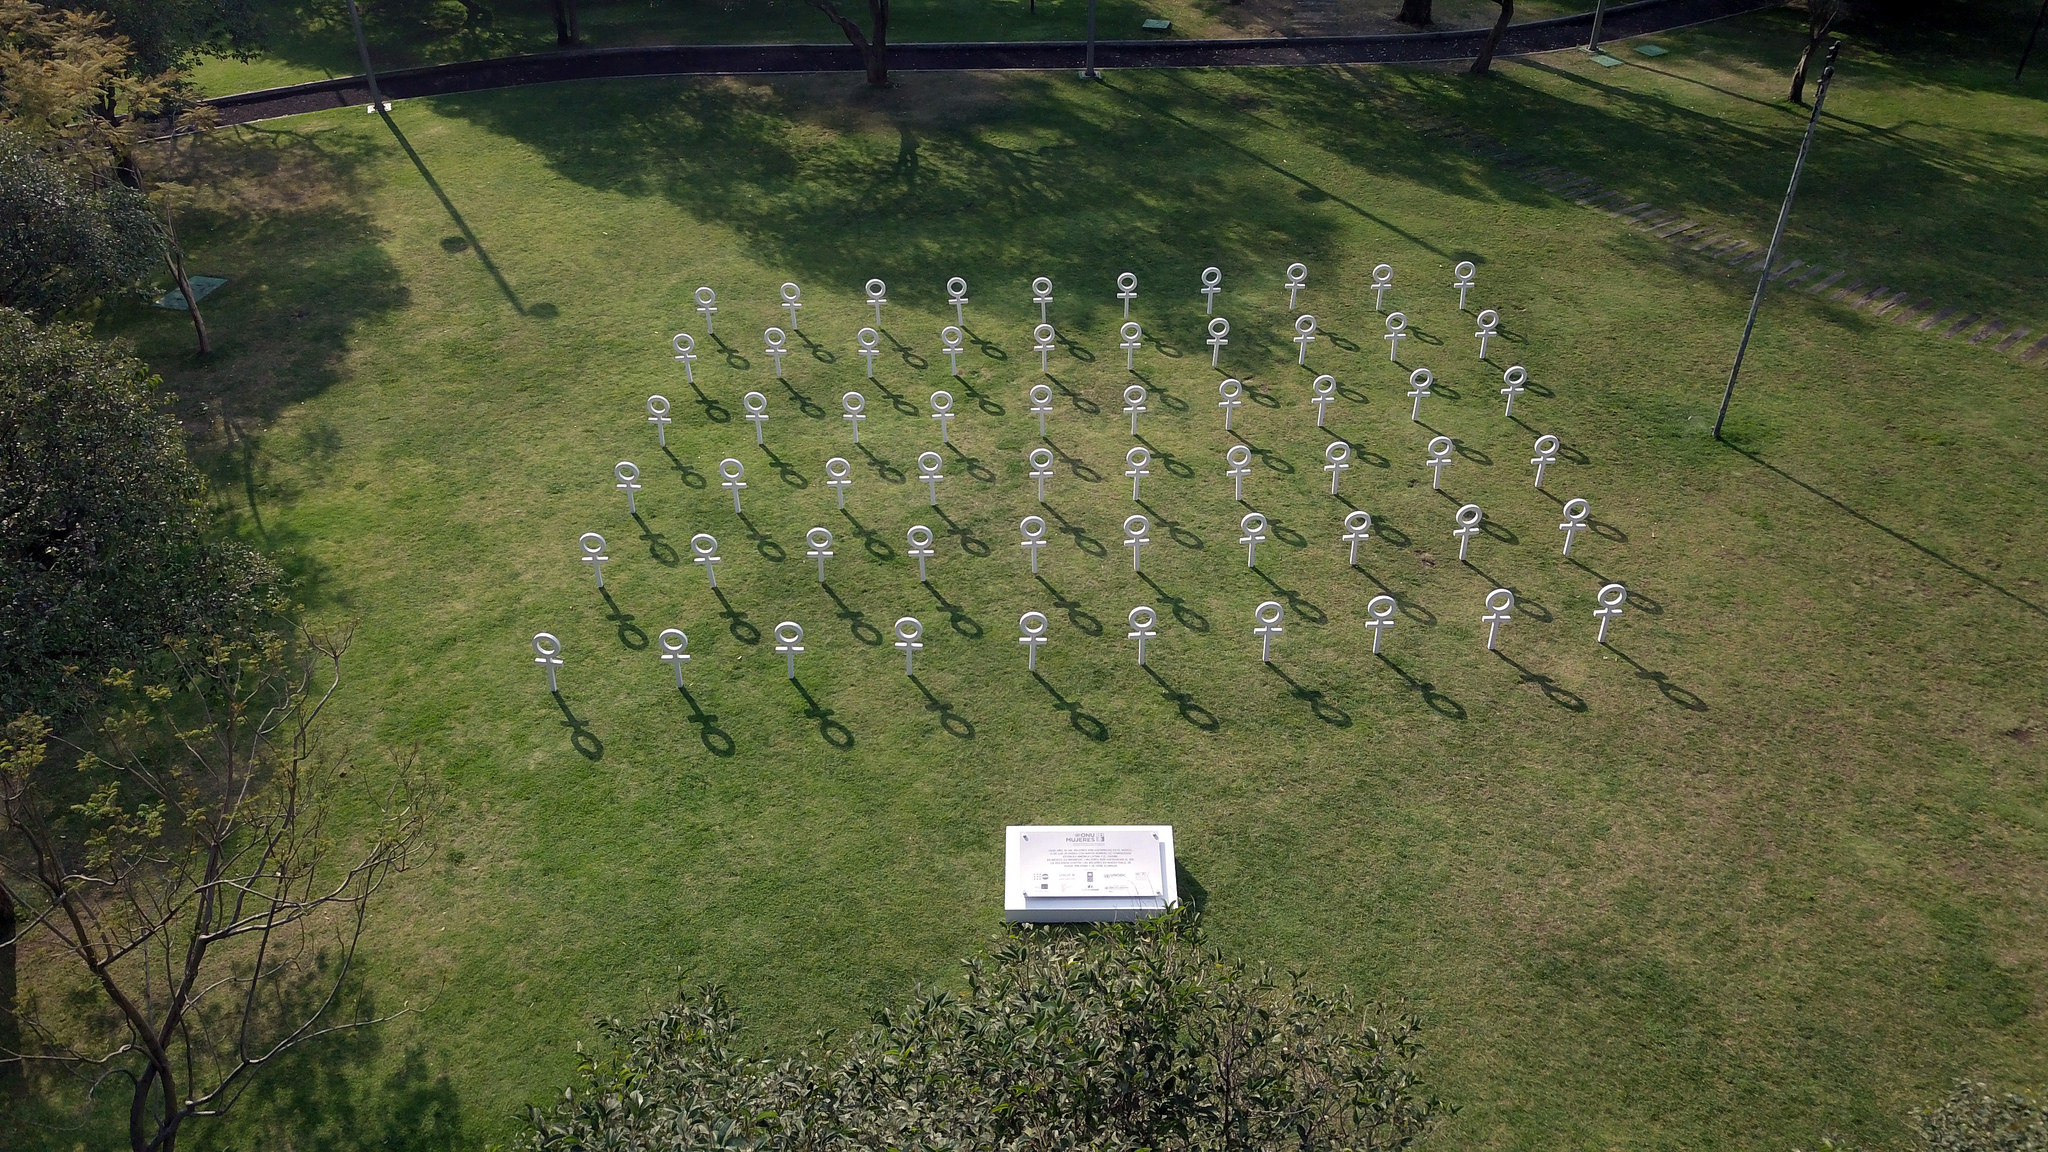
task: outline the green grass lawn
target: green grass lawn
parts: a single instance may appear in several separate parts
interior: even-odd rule
[[[643,1013],[684,978],[723,980],[767,1042],[856,1025],[998,931],[1004,824],[1170,821],[1215,938],[1238,953],[1418,1003],[1431,1022],[1436,1083],[1460,1109],[1439,1147],[1811,1148],[1827,1130],[1887,1147],[1955,1075],[2034,1083],[2048,1063],[2048,699],[2041,370],[1797,295],[1770,298],[1723,446],[1707,434],[1752,286],[1403,127],[1427,111],[1452,113],[1667,202],[1769,226],[1801,118],[1776,104],[1791,21],[1776,15],[1672,36],[1656,64],[1599,71],[1574,52],[1505,68],[1490,82],[1434,71],[1327,70],[911,77],[876,99],[845,77],[584,84],[405,103],[385,123],[349,110],[220,135],[203,150],[218,200],[194,230],[193,269],[231,278],[209,304],[221,351],[194,365],[178,316],[136,312],[115,324],[160,365],[211,446],[221,502],[247,534],[288,551],[316,617],[361,623],[334,740],[358,746],[368,796],[382,747],[419,744],[448,783],[437,856],[384,903],[364,960],[377,1007],[417,1010],[375,1033],[313,1052],[245,1102],[220,1145],[447,1148],[491,1144],[569,1077],[593,1016]],[[1914,264],[1915,287],[1963,299],[2002,283],[2001,311],[2048,319],[2048,295],[2017,264],[2041,249],[2042,83],[2015,92],[1912,46],[1858,45],[1833,96],[1797,217],[1798,237]],[[1030,497],[1031,276],[1055,279],[1053,542],[1034,581],[1016,537]],[[1225,270],[1226,368],[1254,391],[1235,424],[1257,454],[1244,502],[1275,521],[1255,571],[1245,568],[1196,282],[1205,264]],[[1118,527],[1131,511],[1122,391],[1147,386],[1152,542],[1135,576]],[[961,398],[936,510],[907,472],[939,439],[926,398],[942,386]],[[1483,364],[1449,282],[1466,257],[1506,329]],[[889,281],[886,352],[868,384],[852,345],[867,277]],[[1391,365],[1365,283],[1385,260],[1415,335]],[[946,276],[968,278],[970,343],[955,382],[938,344]],[[1298,259],[1324,336],[1297,368],[1281,271]],[[782,382],[759,340],[784,279],[805,290]],[[1147,344],[1125,372],[1112,278],[1135,271]],[[1593,591],[1613,579],[1632,591],[1609,648],[1594,645]],[[1014,622],[1034,608],[1054,621],[1038,679],[1026,674]],[[1504,585],[1520,597],[1497,654],[1483,649],[1482,595]],[[914,683],[879,634],[903,614],[927,628]],[[1269,597],[1290,605],[1271,668],[1259,663],[1251,610]],[[1560,557],[1559,500],[1589,498],[1599,529]],[[686,699],[650,640],[673,625],[692,637]],[[543,628],[565,642],[559,707],[527,649]],[[1359,623],[1382,589],[1403,604],[1381,660]],[[798,687],[764,636],[784,618],[807,628]],[[1160,610],[1149,675],[1121,633],[1137,604]],[[1353,570],[1337,536],[1352,505],[1379,525]],[[1492,525],[1459,563],[1451,513],[1469,500]],[[686,555],[697,531],[719,538],[721,600]],[[607,536],[606,598],[575,558],[583,531]],[[801,551],[814,524],[838,536],[826,589]],[[1361,454],[1333,499],[1320,454],[1338,436]],[[912,523],[939,531],[927,586],[904,553]],[[1505,419],[1495,390],[1505,364],[1526,364],[1532,387]],[[1540,492],[1526,462],[1539,432],[1567,445]],[[1440,493],[1421,462],[1435,432],[1459,441]],[[714,477],[724,456],[747,464],[744,521]],[[856,464],[845,516],[822,481],[829,454]],[[617,460],[641,466],[640,521],[610,485]],[[836,398],[854,388],[873,412],[853,450]],[[1315,370],[1343,385],[1322,431],[1307,400]],[[700,335],[695,389],[666,348],[676,330]],[[700,283],[719,290],[718,346],[689,306]],[[667,454],[643,416],[654,392],[675,402]],[[765,447],[738,416],[747,390],[769,398]],[[1412,424],[1406,370],[1420,364],[1439,382]]]

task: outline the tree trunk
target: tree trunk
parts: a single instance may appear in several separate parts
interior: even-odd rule
[[[171,244],[166,248],[165,258],[172,271],[180,291],[183,295],[195,330],[198,354],[202,356],[210,354],[210,341],[208,331],[200,308],[182,262],[182,255],[173,236]]]
[[[1397,21],[1419,27],[1425,27],[1433,23],[1432,0],[1404,0],[1396,17]]]
[[[1824,36],[1811,37],[1798,62],[1791,80],[1789,98],[1792,103],[1803,105],[1803,92],[1806,82],[1811,61]]]
[[[1470,68],[1470,75],[1485,75],[1489,73],[1492,59],[1511,21],[1514,5],[1513,0],[1497,0],[1500,6],[1500,13],[1482,46],[1479,54]]]
[[[558,46],[563,47],[571,47],[580,44],[580,30],[578,24],[577,0],[553,0],[553,16],[556,29]]]
[[[878,88],[888,86],[886,53],[890,0],[867,0],[871,19],[872,35],[863,32],[859,25],[841,12],[833,0],[809,0],[810,4],[839,26],[851,44],[861,53],[868,85]]]

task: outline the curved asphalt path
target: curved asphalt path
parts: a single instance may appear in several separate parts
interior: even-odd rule
[[[573,50],[380,72],[380,88],[387,99],[413,98],[571,80],[711,74],[751,74],[862,71],[860,55],[849,45],[675,45]],[[1278,38],[1096,41],[1096,63],[1102,69],[1436,62],[1475,58],[1486,34],[1485,28],[1409,34]],[[906,43],[889,46],[888,61],[891,71],[1022,70],[1078,70],[1084,64],[1084,42]],[[368,104],[368,85],[359,75],[231,95],[210,100],[222,124],[236,124],[319,110]],[[1608,8],[1602,21],[1603,41],[1661,32],[1780,5],[1784,0],[1642,0]],[[1591,13],[1511,25],[1497,51],[1501,56],[1539,53],[1584,44],[1590,33]]]

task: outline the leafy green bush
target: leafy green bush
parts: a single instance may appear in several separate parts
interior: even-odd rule
[[[65,310],[82,308],[102,298],[139,292],[161,259],[163,248],[145,197],[121,185],[96,187],[69,173],[11,129],[0,127],[0,307],[11,307],[45,319]]]
[[[773,1150],[971,1149],[1401,1149],[1414,1144],[1446,1109],[1418,1080],[1418,1021],[1381,1005],[1356,1006],[1347,991],[1320,994],[1295,974],[1283,979],[1203,947],[1193,918],[1179,914],[1144,924],[1091,929],[1016,928],[987,955],[966,961],[966,993],[923,992],[844,1044],[786,1057],[744,1054],[737,1045],[740,1023],[721,991],[713,986],[639,1024],[603,1023],[609,1050],[583,1063],[580,1084],[549,1109],[534,1109],[522,1147],[535,1150],[726,1148]]]

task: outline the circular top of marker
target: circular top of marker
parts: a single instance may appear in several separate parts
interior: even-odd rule
[[[1289,265],[1286,271],[1287,278],[1291,281],[1304,281],[1307,273],[1306,265],[1300,262],[1296,262]]]
[[[1410,380],[1411,386],[1415,387],[1426,392],[1433,383],[1433,374],[1428,368],[1418,368],[1411,372]]]
[[[1371,520],[1369,512],[1362,510],[1354,510],[1345,516],[1344,525],[1348,531],[1357,532],[1368,530],[1371,524]]]
[[[1585,498],[1575,498],[1567,501],[1561,512],[1568,521],[1584,521],[1590,514],[1590,504]]]
[[[1514,592],[1505,588],[1497,588],[1488,593],[1485,599],[1486,606],[1496,612],[1501,612],[1513,607],[1515,600]]]
[[[1127,321],[1121,327],[1120,331],[1123,341],[1131,342],[1139,340],[1142,335],[1142,329],[1137,321]]]
[[[1050,403],[1052,395],[1050,386],[1043,384],[1037,384],[1030,389],[1029,394],[1030,398],[1034,404],[1044,405]]]
[[[1134,467],[1142,467],[1150,463],[1151,457],[1150,451],[1142,445],[1132,447],[1127,453],[1127,463]]]
[[[638,478],[639,472],[637,465],[629,461],[621,461],[615,467],[615,474],[619,480],[629,482]]]
[[[1391,618],[1397,610],[1397,603],[1393,597],[1384,594],[1373,597],[1368,603],[1366,612],[1376,620],[1385,620]]]
[[[1041,276],[1035,278],[1032,282],[1032,291],[1039,296],[1049,296],[1052,290],[1053,283],[1049,278]]]
[[[1460,507],[1456,513],[1456,518],[1459,523],[1468,527],[1476,525],[1483,519],[1483,512],[1477,504],[1467,504]]]
[[[1312,391],[1319,396],[1326,396],[1331,394],[1335,391],[1336,383],[1334,376],[1327,374],[1316,376],[1312,383]]]
[[[1020,631],[1027,635],[1037,636],[1042,634],[1046,631],[1048,624],[1047,618],[1042,612],[1030,611],[1021,615],[1019,621]]]
[[[541,632],[533,636],[532,645],[536,653],[544,657],[557,656],[561,650],[561,644],[558,638],[551,633]]]
[[[1156,611],[1148,606],[1136,606],[1128,613],[1127,619],[1132,628],[1141,630],[1150,629],[1155,625],[1157,620]]]
[[[718,468],[721,475],[733,480],[740,479],[744,474],[744,463],[736,458],[725,458],[720,461]]]
[[[704,306],[714,304],[716,299],[714,290],[706,285],[696,289],[694,294],[697,301]]]
[[[1497,325],[1499,317],[1497,311],[1491,308],[1480,311],[1475,318],[1481,328],[1491,329]]]
[[[1454,274],[1461,279],[1470,279],[1476,274],[1476,266],[1473,261],[1460,261],[1454,268]]]
[[[691,538],[690,543],[692,550],[706,556],[710,555],[717,549],[717,542],[714,536],[707,533],[698,533]]]
[[[1249,462],[1251,453],[1249,448],[1245,445],[1240,444],[1231,446],[1226,453],[1226,460],[1235,465],[1243,465]]]
[[[926,525],[914,525],[906,532],[906,538],[912,547],[925,548],[933,542],[933,531]]]
[[[764,339],[771,348],[779,348],[783,346],[786,340],[786,333],[778,327],[771,326],[764,330]]]
[[[1241,520],[1241,529],[1249,533],[1262,532],[1267,526],[1268,521],[1264,514],[1254,511],[1246,514]]]
[[[1284,616],[1284,607],[1280,602],[1269,600],[1258,605],[1255,610],[1255,617],[1263,623],[1271,625],[1278,622]]]
[[[1538,437],[1534,444],[1534,450],[1540,453],[1553,453],[1558,450],[1560,442],[1557,436],[1550,434],[1546,434]]]
[[[1428,451],[1433,457],[1448,457],[1454,449],[1454,443],[1450,437],[1441,435],[1434,438],[1429,442]]]
[[[965,297],[967,290],[967,282],[962,278],[956,276],[948,279],[946,283],[946,289],[950,297],[959,298]]]
[[[1117,280],[1117,284],[1120,291],[1125,292],[1134,292],[1137,286],[1137,278],[1135,274],[1130,272],[1119,273]]]
[[[904,617],[896,621],[893,627],[894,633],[900,638],[907,641],[918,639],[922,633],[922,626],[920,621],[911,617]]]
[[[917,465],[921,472],[930,474],[939,472],[943,465],[943,459],[938,453],[931,451],[925,451],[918,456]]]
[[[1303,335],[1311,334],[1316,330],[1317,322],[1315,317],[1311,314],[1302,314],[1295,319],[1294,326],[1297,332]]]
[[[594,555],[605,548],[605,540],[600,534],[593,532],[586,532],[579,539],[579,546],[587,553]]]
[[[1516,365],[1508,368],[1504,373],[1504,382],[1510,385],[1519,386],[1525,383],[1527,378],[1527,371],[1522,365]]]
[[[873,327],[862,327],[857,334],[857,341],[864,348],[871,348],[877,346],[879,339],[879,334]]]
[[[688,637],[681,629],[669,628],[660,632],[657,639],[663,649],[672,653],[678,653],[686,650],[688,643]]]
[[[743,397],[743,405],[749,413],[759,414],[765,412],[767,404],[767,398],[759,391],[749,391]]]
[[[938,413],[950,412],[953,406],[954,400],[950,392],[943,390],[934,391],[929,399],[930,404],[934,411]]]
[[[819,525],[809,530],[806,535],[807,540],[811,547],[820,550],[827,548],[833,543],[833,536],[829,529]]]
[[[859,413],[864,410],[865,402],[864,396],[858,392],[850,391],[842,395],[842,406],[848,413]]]
[[[1219,384],[1219,393],[1226,398],[1235,398],[1242,394],[1242,383],[1235,378],[1222,380]]]
[[[1609,607],[1618,606],[1625,602],[1628,594],[1625,586],[1619,583],[1611,583],[1604,586],[1596,593],[1596,597],[1600,603]]]
[[[865,289],[866,294],[872,299],[884,296],[886,291],[886,283],[877,277],[866,282]]]
[[[1049,448],[1041,447],[1033,449],[1027,458],[1033,467],[1042,470],[1050,468],[1054,461],[1054,455]]]
[[[792,282],[785,282],[780,287],[780,294],[785,301],[795,301],[800,299],[801,291],[799,286]]]
[[[1373,268],[1373,278],[1375,282],[1385,283],[1391,279],[1393,272],[1391,265],[1382,263]]]
[[[846,459],[838,457],[831,457],[825,463],[825,468],[828,475],[836,478],[850,475],[851,465]]]
[[[646,404],[647,409],[652,415],[659,416],[666,415],[670,409],[670,403],[665,396],[657,394],[649,397]]]
[[[1352,453],[1352,447],[1346,441],[1338,440],[1330,443],[1326,448],[1325,453],[1326,459],[1334,463],[1341,463],[1349,460]]]
[[[949,346],[959,345],[963,341],[964,333],[958,326],[948,325],[943,328],[941,334],[942,341]]]
[[[1398,312],[1391,312],[1386,319],[1386,328],[1391,333],[1403,331],[1407,325],[1405,314]]]
[[[1135,405],[1142,404],[1146,399],[1148,394],[1143,385],[1131,384],[1125,389],[1123,395],[1127,404]]]
[[[1230,323],[1226,318],[1219,316],[1211,319],[1208,323],[1207,327],[1211,336],[1219,338],[1227,336],[1230,330]]]
[[[1142,514],[1134,514],[1127,517],[1123,524],[1123,530],[1127,537],[1134,537],[1142,535],[1149,529],[1149,518]]]
[[[1205,286],[1214,287],[1219,285],[1223,275],[1219,267],[1211,266],[1204,269],[1201,274],[1201,281]]]
[[[1046,531],[1046,524],[1042,517],[1033,515],[1023,518],[1020,522],[1020,531],[1026,539],[1037,539],[1042,537]]]
[[[671,343],[679,353],[687,355],[694,350],[694,337],[686,332],[676,333]]]
[[[801,625],[793,621],[785,621],[777,624],[774,629],[774,633],[777,640],[784,645],[792,645],[801,641],[805,635]]]

